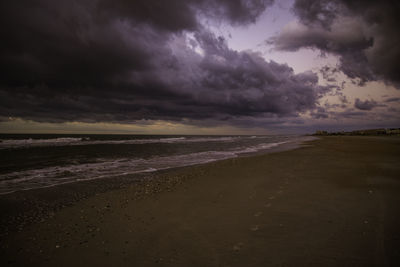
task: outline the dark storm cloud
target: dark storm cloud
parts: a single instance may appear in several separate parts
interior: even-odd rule
[[[376,101],[372,100],[368,100],[362,101],[360,99],[356,98],[355,100],[354,107],[355,107],[360,110],[371,110],[379,105]]]
[[[384,101],[385,102],[389,103],[390,102],[400,102],[400,97],[391,97],[393,98],[389,98]]]
[[[121,0],[117,1],[95,0],[71,1],[37,0],[27,0],[23,1],[0,1],[0,30],[3,37],[0,45],[1,73],[1,81],[16,84],[58,83],[87,84],[91,85],[96,81],[101,84],[105,80],[117,79],[134,71],[149,68],[153,60],[157,61],[158,54],[167,54],[165,44],[171,37],[171,33],[178,33],[184,30],[198,30],[201,26],[198,19],[201,14],[209,14],[234,24],[245,24],[253,22],[268,5],[272,4],[272,0],[191,0],[173,0],[169,1],[147,0]]]
[[[333,112],[333,114],[331,114],[337,118],[335,119],[346,118],[358,118],[367,116],[367,113],[362,111],[354,111],[354,109],[349,109],[342,112]]]
[[[121,18],[125,18],[135,22],[141,22],[148,23],[156,27],[169,31],[178,31],[183,29],[194,30],[200,26],[197,15],[212,19],[225,20],[232,24],[239,24],[241,25],[255,22],[259,15],[269,6],[273,4],[274,0],[170,0],[166,1],[152,0],[121,0],[117,1],[99,0],[99,6],[103,15],[109,14]]]
[[[316,119],[325,119],[329,117],[328,112],[325,108],[319,107],[318,107],[313,111],[311,112],[311,116]]]
[[[120,122],[148,119],[180,120],[184,118],[196,120],[216,119],[225,121],[246,116],[296,116],[300,113],[314,108],[318,100],[332,88],[319,86],[317,74],[310,72],[295,74],[289,66],[271,61],[267,62],[258,54],[250,52],[238,52],[229,48],[224,39],[209,32],[200,22],[205,18],[221,20],[240,25],[252,23],[272,1],[250,0],[244,1],[212,0],[192,1],[127,1],[123,0],[117,1],[88,0],[84,1],[39,1],[1,2],[0,29],[3,40],[0,44],[0,116],[17,117],[39,121],[59,122],[72,120],[89,122],[104,121]]]
[[[287,27],[278,35],[267,42],[274,44],[277,49],[282,50],[295,51],[301,48],[309,48],[318,49],[323,53],[330,53],[340,56],[340,69],[349,77],[356,80],[361,86],[366,82],[380,79],[400,87],[400,71],[398,63],[400,59],[400,37],[398,27],[400,23],[400,5],[398,1],[373,1],[321,0],[317,1],[311,0],[296,0],[293,9],[301,23]]]
[[[335,82],[336,84],[337,80],[336,77],[339,72],[340,72],[338,68],[334,67],[332,67],[327,65],[320,68],[320,72],[322,75],[324,80],[325,80],[328,82]]]

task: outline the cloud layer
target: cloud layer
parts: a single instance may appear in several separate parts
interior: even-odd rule
[[[0,30],[3,37],[0,46],[0,116],[21,118],[46,122],[78,121],[93,122],[101,121],[124,122],[146,119],[163,120],[221,120],[226,121],[252,117],[277,117],[294,116],[316,107],[318,100],[331,88],[318,85],[318,76],[311,72],[296,74],[288,65],[265,61],[259,54],[252,52],[240,52],[230,49],[224,39],[215,35],[204,26],[208,20],[236,25],[246,25],[255,21],[262,12],[272,4],[273,0],[244,0],[158,1],[154,0],[138,1],[121,0],[117,1],[89,0],[81,1],[27,0],[0,4]]]
[[[295,0],[293,11],[300,21],[286,26],[279,35],[267,41],[279,50],[296,51],[302,48],[318,49],[323,53],[330,53],[340,56],[340,70],[361,85],[369,81],[382,80],[400,88],[400,68],[398,63],[400,59],[400,35],[398,34],[400,3],[396,1],[387,0],[379,1],[369,0],[365,1],[355,0],[350,1],[340,0]]]

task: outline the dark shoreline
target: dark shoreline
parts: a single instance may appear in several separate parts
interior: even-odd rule
[[[208,163],[167,169],[150,172],[138,173],[120,177],[104,178],[60,184],[55,186],[25,190],[0,195],[0,228],[0,240],[11,233],[21,231],[27,226],[33,223],[42,222],[50,218],[57,212],[66,207],[71,206],[80,201],[102,193],[134,186],[137,190],[136,198],[139,199],[148,194],[146,192],[156,193],[169,188],[195,175],[186,175],[189,173],[195,173],[204,166],[223,161],[229,161],[245,157],[256,157],[272,153],[282,152],[291,150],[306,146],[310,141],[294,142],[276,147],[254,154],[244,154],[239,157],[216,161]],[[174,179],[174,173],[184,172],[186,177],[180,176],[180,179]]]

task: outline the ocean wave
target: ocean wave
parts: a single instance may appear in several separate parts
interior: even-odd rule
[[[145,172],[150,172],[177,167],[180,167],[206,163],[219,160],[235,157],[236,153],[230,152],[206,151],[208,152],[203,152],[163,157],[155,157],[148,159],[131,159],[125,158],[112,160],[100,159],[93,163],[78,164],[65,166],[55,166],[38,169],[14,172],[0,175],[0,194],[4,194],[20,190],[24,190],[51,186],[79,181],[113,177]]]
[[[4,194],[16,191],[53,186],[61,184],[85,180],[90,180],[102,178],[108,178],[146,172],[152,172],[165,169],[195,165],[232,158],[245,154],[252,153],[272,148],[288,142],[267,143],[263,143],[255,146],[245,147],[237,147],[227,151],[209,151],[192,153],[180,155],[162,156],[156,156],[148,159],[140,158],[124,158],[112,159],[98,158],[95,162],[80,164],[72,164],[65,166],[54,166],[37,169],[18,171],[0,175],[0,194]]]
[[[82,141],[84,139],[82,138],[63,137],[65,138],[40,139],[34,139],[30,138],[26,139],[4,139],[0,140],[0,149],[3,148],[27,147],[34,146],[41,146],[62,145],[70,145],[75,144]]]
[[[76,138],[68,137],[62,138],[40,139],[6,139],[0,140],[0,149],[17,148],[35,147],[42,146],[65,146],[72,145],[70,146],[85,145],[109,145],[128,144],[126,145],[135,144],[141,144],[164,143],[186,143],[209,142],[231,142],[244,137],[181,137],[142,139],[135,139],[113,140],[92,140],[88,137]]]
[[[240,154],[249,153],[253,153],[261,151],[270,149],[289,142],[290,141],[282,141],[284,142],[266,143],[262,143],[255,146],[245,147],[241,147],[237,149],[236,153]]]

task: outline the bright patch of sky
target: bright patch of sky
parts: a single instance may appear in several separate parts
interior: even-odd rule
[[[228,125],[205,126],[205,127],[193,125],[182,122],[175,122],[143,120],[132,124],[112,123],[104,123],[98,122],[94,123],[78,122],[52,123],[38,122],[9,117],[9,118],[0,122],[0,133],[38,133],[73,134],[146,134],[171,135],[175,134],[188,135],[211,135],[232,134],[236,135],[255,134],[269,134],[276,133],[271,130],[267,130],[264,128],[253,127],[249,128],[240,128]]]
[[[242,27],[235,27],[228,24],[212,25],[210,27],[216,34],[225,38],[230,48],[239,51],[251,50],[261,53],[266,60],[272,60],[279,63],[286,63],[294,69],[295,73],[298,73],[310,70],[316,71],[323,66],[328,64],[337,65],[337,58],[332,55],[321,56],[319,51],[308,49],[304,49],[294,52],[283,52],[277,51],[267,44],[266,40],[278,34],[285,26],[291,22],[296,21],[296,18],[291,10],[293,4],[292,0],[286,1],[276,1],[274,5],[266,10],[255,23]]]

